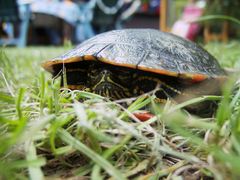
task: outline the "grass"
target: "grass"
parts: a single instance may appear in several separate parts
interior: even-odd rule
[[[41,69],[40,62],[63,53],[71,47],[59,48],[41,48],[37,47],[24,49],[10,48],[2,48],[0,53],[0,127],[1,131],[0,142],[0,179],[31,179],[79,177],[90,178],[95,180],[104,179],[157,179],[161,178],[170,179],[202,178],[219,179],[240,179],[240,89],[238,88],[232,93],[234,81],[230,81],[224,88],[222,97],[202,97],[174,106],[170,101],[161,107],[154,102],[154,97],[142,97],[128,101],[128,107],[123,107],[119,103],[110,101],[100,96],[86,92],[65,90],[59,91],[59,82],[51,80],[50,75]],[[240,42],[232,42],[228,44],[213,43],[206,45],[207,49],[218,58],[221,65],[228,68],[240,69]],[[206,99],[219,99],[220,103],[216,115],[212,118],[200,118],[184,112],[181,108],[191,103],[201,101]],[[151,107],[155,116],[145,122],[140,122],[132,113],[147,105]]]

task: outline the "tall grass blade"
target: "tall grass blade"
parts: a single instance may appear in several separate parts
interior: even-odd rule
[[[104,151],[102,155],[103,158],[107,159],[113,155],[115,153],[124,147],[124,145],[126,145],[132,137],[131,135],[126,135],[125,137],[119,144],[115,145],[112,147]],[[91,176],[92,180],[99,180],[99,177],[101,177],[100,173],[101,169],[101,167],[97,164],[93,167]]]
[[[200,17],[194,22],[199,22],[211,20],[228,20],[233,22],[239,25],[240,25],[240,20],[236,18],[230,16],[222,15],[207,15],[205,16]]]
[[[104,158],[99,155],[82,143],[72,136],[66,131],[62,129],[59,129],[57,133],[57,134],[62,140],[63,141],[69,145],[73,146],[74,148],[78,150],[100,166],[107,172],[109,173],[109,175],[113,176],[114,179],[119,180],[125,180],[126,178],[115,168]]]
[[[43,180],[44,178],[43,171],[42,173],[41,166],[29,166],[28,168],[29,176],[31,180]],[[37,160],[38,158],[37,159],[36,149],[32,141],[27,141],[25,144],[26,152],[27,152],[26,156],[27,160]]]

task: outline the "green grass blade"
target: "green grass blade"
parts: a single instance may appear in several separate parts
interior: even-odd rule
[[[0,101],[5,102],[11,104],[15,102],[15,98],[14,97],[2,92],[0,92]]]
[[[124,145],[126,145],[132,137],[131,135],[127,135],[119,144],[115,145],[109,149],[108,149],[104,152],[102,156],[106,159],[107,159],[113,155],[115,153],[124,147]],[[101,178],[100,172],[101,168],[97,163],[93,168],[91,176],[92,180],[98,180],[99,178],[100,176]]]
[[[93,161],[103,168],[105,171],[109,173],[109,175],[113,176],[113,178],[118,180],[122,180],[126,179],[125,177],[104,158],[99,155],[82,143],[72,136],[66,131],[62,129],[59,129],[57,133],[58,135],[62,140],[63,141],[69,145],[73,146],[74,148],[78,150],[82,153],[86,155],[88,157]]]
[[[44,178],[43,171],[42,173],[41,166],[30,166],[28,167],[29,175],[30,179],[35,180],[43,180]],[[27,154],[26,155],[26,159],[29,161],[33,160],[37,160],[38,158],[37,159],[36,149],[33,143],[34,142],[29,141],[25,143],[25,146]]]
[[[43,108],[44,106],[45,96],[46,87],[45,84],[46,86],[45,81],[45,76],[43,72],[40,74],[40,109],[41,115],[43,112]]]
[[[240,173],[240,170],[239,172],[240,166],[240,157],[229,153],[225,153],[225,152],[216,147],[213,151],[213,154],[215,157],[217,159],[228,166],[229,167],[231,167],[232,172],[235,172],[239,177]]]
[[[221,102],[217,111],[216,119],[217,123],[220,127],[224,125],[223,124],[228,120],[228,116],[229,118],[231,114],[231,108],[230,104],[232,91],[233,83],[233,79],[232,79],[228,81],[223,88],[223,98]]]
[[[133,112],[142,108],[142,107],[146,107],[151,101],[151,97],[147,97],[143,96],[140,97],[129,106],[127,110],[129,112],[126,112],[125,110],[119,117],[121,119],[122,119],[129,114],[127,113],[130,112]]]
[[[29,160],[19,160],[8,164],[9,167],[11,167],[11,169],[16,169],[27,168],[32,166],[33,167],[38,167],[43,166],[47,163],[46,162],[45,158],[37,158],[39,159]]]
[[[104,97],[100,96],[100,95],[89,92],[83,91],[79,91],[79,96],[83,98],[94,99],[104,99]]]
[[[222,97],[220,96],[204,96],[200,97],[194,98],[179,104],[175,106],[171,109],[172,112],[177,110],[180,109],[181,109],[187,106],[203,102],[208,100],[211,101],[218,101],[222,99]]]
[[[16,108],[17,114],[20,120],[21,118],[22,120],[22,114],[21,103],[23,99],[25,91],[25,89],[21,88],[20,87],[18,94],[18,96],[16,100]]]
[[[222,15],[207,15],[205,16],[200,17],[194,22],[199,22],[211,20],[228,20],[233,22],[239,25],[240,25],[240,20],[236,18],[230,16]]]

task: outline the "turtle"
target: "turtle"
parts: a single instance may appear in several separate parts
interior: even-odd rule
[[[113,100],[125,98],[136,97],[154,91],[156,98],[159,102],[164,102],[169,99],[179,103],[194,97],[206,95],[219,95],[221,85],[226,76],[225,72],[215,58],[198,44],[169,33],[154,29],[124,29],[120,30],[113,30],[99,34],[83,42],[79,45],[62,55],[46,61],[42,64],[43,68],[55,76],[61,74],[62,78],[62,85],[66,86],[70,89],[86,90],[103,96]],[[201,107],[197,105],[197,109],[209,109],[205,106]],[[67,85],[63,83],[64,76],[67,81]]]

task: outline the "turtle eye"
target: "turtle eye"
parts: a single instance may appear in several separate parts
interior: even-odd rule
[[[94,78],[99,75],[99,70],[95,69],[91,69],[88,73],[88,75],[90,78]]]
[[[89,78],[94,78],[94,79],[98,76],[99,76],[100,71],[101,73],[101,69],[102,67],[98,64],[94,63],[90,65],[87,72],[89,73],[87,74]]]

